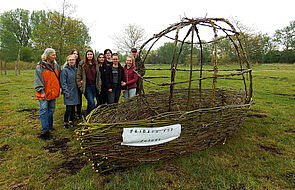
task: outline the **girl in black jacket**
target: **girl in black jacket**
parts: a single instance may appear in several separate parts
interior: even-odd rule
[[[98,94],[99,98],[99,105],[107,103],[108,97],[108,93],[107,95],[108,90],[106,86],[106,76],[107,68],[109,67],[106,62],[105,55],[103,53],[99,53],[97,59],[97,63],[99,64],[99,68],[101,75],[101,82],[102,80],[101,91],[99,95]]]
[[[113,64],[108,67],[105,74],[106,84],[105,84],[108,90],[108,104],[117,103],[118,103],[121,94],[121,90],[126,88],[125,78],[124,73],[123,67],[120,65],[119,60],[119,55],[114,53],[112,57],[113,63]]]

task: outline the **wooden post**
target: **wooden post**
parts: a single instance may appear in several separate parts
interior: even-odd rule
[[[20,74],[20,53],[21,47],[19,47],[18,53],[17,60],[15,68],[15,74],[17,77],[17,68],[19,71],[19,76]]]
[[[4,65],[5,75],[7,74],[6,61],[4,61]]]
[[[203,72],[203,48],[201,39],[199,33],[197,26],[195,24],[195,28],[194,26],[197,35],[200,47],[200,79],[204,76],[202,76]],[[199,89],[200,105],[202,105],[202,81],[203,80],[199,80]]]
[[[190,73],[189,80],[188,95],[187,107],[187,111],[189,111],[191,108],[191,86],[192,80],[191,82],[192,78],[193,60],[193,47],[194,31],[194,25],[192,25],[191,30],[191,45],[190,60]]]
[[[173,97],[174,92],[174,88],[175,74],[176,70],[175,65],[175,58],[176,52],[178,41],[178,35],[180,27],[179,25],[176,32],[176,33],[174,46],[173,55],[171,63],[171,79],[170,88],[169,105],[169,111],[171,111],[172,105],[171,106]]]
[[[218,64],[217,59],[217,34],[216,27],[213,21],[212,23],[212,20],[209,20],[210,23],[213,29],[214,33],[214,49],[213,62],[214,66],[213,69],[214,71],[213,78],[214,76],[213,80],[213,84],[212,91],[213,89],[212,99],[212,103],[214,107],[216,103],[216,89],[217,77],[218,69],[217,62]]]
[[[20,60],[18,63],[18,73],[20,76]]]
[[[2,59],[0,57],[1,67],[1,76],[2,74]]]

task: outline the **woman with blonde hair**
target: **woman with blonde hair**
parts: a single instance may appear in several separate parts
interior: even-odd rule
[[[137,85],[138,77],[137,73],[135,73],[136,68],[135,65],[135,60],[133,56],[127,56],[126,59],[126,64],[123,69],[124,69],[124,74],[126,82],[126,86],[125,84],[126,90],[124,88],[123,93],[125,94],[123,94],[125,99],[128,99],[136,95],[136,91]]]
[[[72,127],[75,125],[73,124],[75,113],[75,106],[79,104],[80,102],[77,84],[76,83],[76,75],[77,69],[75,65],[76,63],[76,59],[74,55],[69,55],[67,58],[67,63],[61,73],[61,84],[63,92],[64,99],[64,103],[66,106],[66,110],[64,116],[64,127],[68,129],[68,126]]]

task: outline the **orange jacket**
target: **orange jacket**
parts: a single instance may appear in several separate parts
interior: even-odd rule
[[[34,88],[35,86],[36,95],[39,100],[47,100],[47,101],[55,99],[59,96],[60,90],[59,77],[60,69],[57,63],[49,64],[45,62],[41,61],[40,61],[37,66],[35,71]],[[45,93],[45,99],[42,99],[40,95],[44,93]]]

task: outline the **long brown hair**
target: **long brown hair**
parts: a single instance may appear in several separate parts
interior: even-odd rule
[[[82,61],[84,61],[83,68],[86,69],[88,68],[90,64],[89,65],[89,61],[87,57],[87,53],[90,52],[94,55],[93,56],[92,60],[91,60],[93,65],[96,65],[97,63],[96,59],[95,58],[94,52],[91,50],[87,50],[84,56],[84,60]]]
[[[104,54],[103,53],[99,53],[97,57],[97,63],[100,64],[99,59],[100,56],[103,56],[104,58],[104,62],[102,63],[102,67],[105,68],[107,67],[106,58]]]
[[[78,53],[78,56],[76,60],[76,66],[78,66],[78,65],[81,60],[80,54],[78,50],[76,49],[72,49],[72,51],[70,53],[71,56],[75,51]]]

